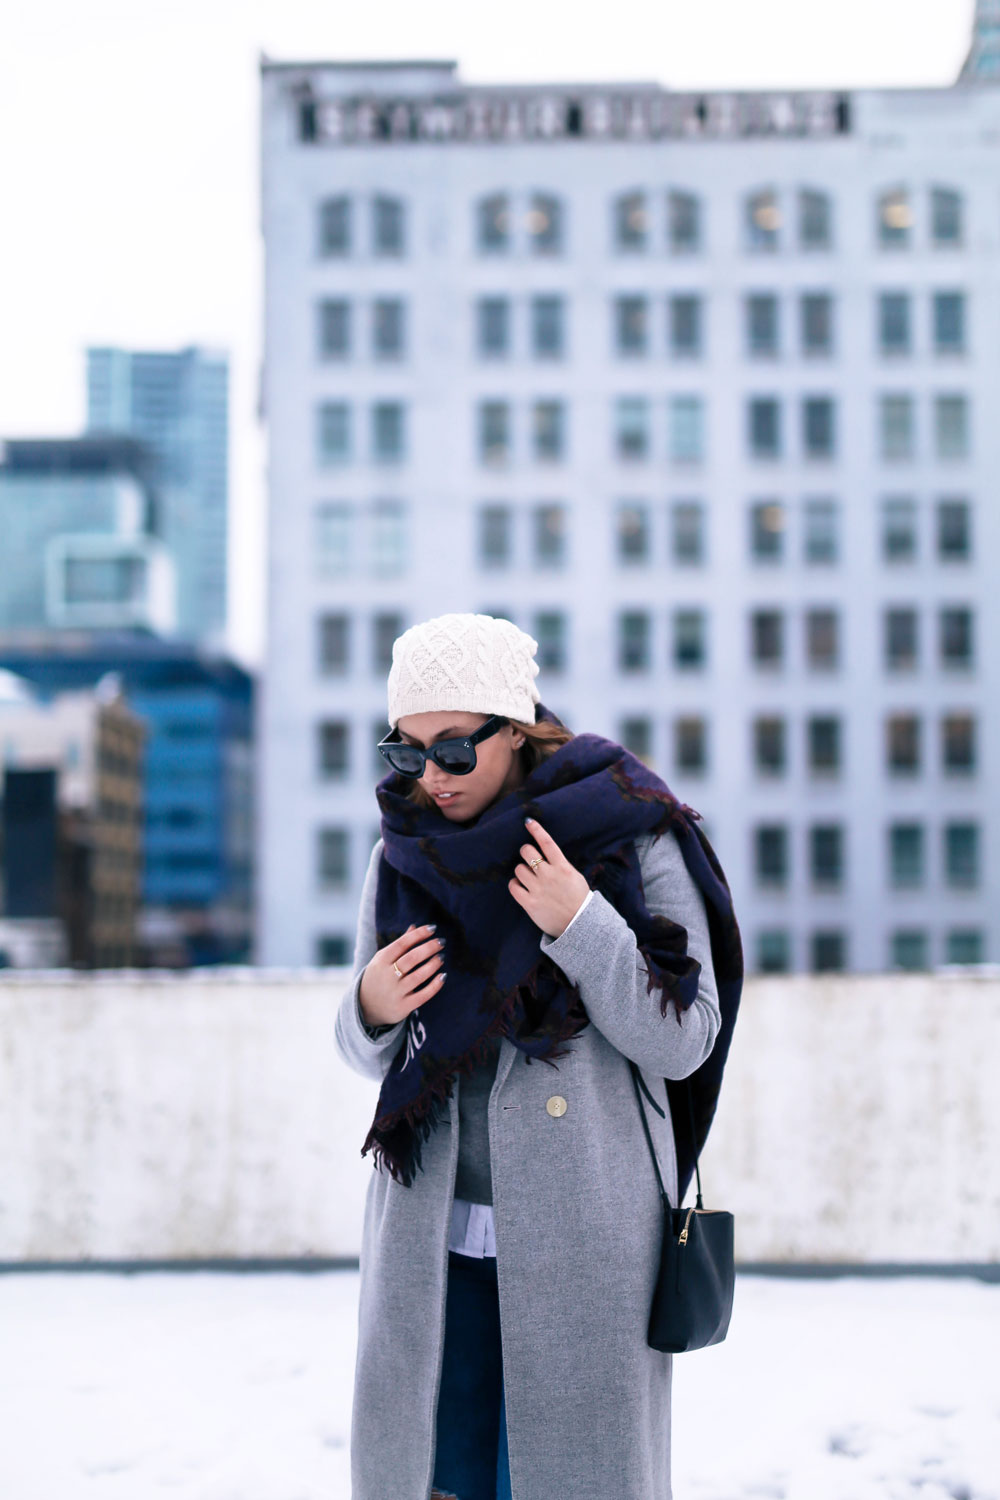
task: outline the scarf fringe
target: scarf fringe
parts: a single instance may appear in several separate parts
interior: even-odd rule
[[[492,1051],[492,1043],[498,1035],[508,1034],[507,1028],[520,1003],[524,1009],[524,993],[538,1000],[538,978],[552,962],[543,955],[526,976],[505,997],[486,1030],[444,1075],[427,1080],[416,1099],[395,1111],[375,1119],[361,1149],[362,1158],[371,1150],[374,1165],[385,1169],[400,1185],[411,1186],[418,1170],[422,1170],[422,1144],[448,1113],[447,1104],[453,1093],[453,1078],[470,1076]],[[526,1064],[538,1059],[555,1068],[557,1059],[570,1055],[572,1049],[560,1045],[576,1036],[590,1022],[583,1009],[578,985],[566,983],[571,999],[561,1026],[549,1039],[544,1051],[530,1055],[521,1048]]]

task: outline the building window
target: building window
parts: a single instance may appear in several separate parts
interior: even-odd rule
[[[373,253],[377,256],[402,256],[405,252],[406,225],[404,204],[401,199],[377,194],[373,203]]]
[[[939,642],[941,667],[946,667],[970,668],[973,663],[973,611],[966,607],[943,607],[939,613]]]
[[[880,354],[885,357],[909,356],[912,351],[911,298],[907,292],[882,292],[878,298],[878,346]]]
[[[531,298],[531,341],[532,353],[536,358],[549,359],[561,359],[565,352],[565,298],[555,295],[538,295]]]
[[[646,355],[648,351],[649,316],[648,298],[637,295],[617,296],[614,301],[614,344],[617,355],[633,357]]]
[[[781,455],[781,445],[780,403],[776,397],[758,397],[748,400],[748,438],[750,455],[757,459],[778,459]]]
[[[700,296],[684,294],[671,296],[668,300],[668,339],[671,355],[676,358],[697,358],[703,353],[703,302]]]
[[[806,611],[805,620],[806,632],[806,658],[810,670],[834,670],[839,664],[839,617],[835,610],[827,608],[813,608]]]
[[[953,822],[945,825],[944,832],[945,874],[947,885],[957,888],[972,888],[979,884],[979,828],[975,823]]]
[[[344,613],[327,613],[319,616],[319,670],[324,675],[343,675],[349,670],[350,660],[350,617]]]
[[[801,296],[799,305],[800,327],[800,345],[802,354],[807,357],[825,357],[832,354],[834,345],[833,324],[833,297],[826,293],[806,293]]]
[[[925,877],[925,846],[923,825],[915,823],[895,823],[889,826],[889,847],[890,881],[894,889],[910,889],[922,887]]]
[[[478,553],[480,565],[491,568],[508,567],[512,560],[512,518],[510,508],[502,504],[489,504],[480,507],[478,515]]]
[[[926,932],[919,929],[900,929],[893,932],[891,938],[891,964],[894,969],[912,971],[925,970],[928,966],[928,949]]]
[[[533,558],[537,567],[559,567],[565,564],[567,548],[566,527],[566,508],[560,504],[542,504],[534,507],[532,514]]]
[[[906,563],[914,561],[917,554],[917,527],[916,504],[912,498],[903,496],[886,497],[881,504],[882,555],[885,562]]]
[[[541,462],[554,462],[565,458],[565,406],[561,401],[548,399],[534,402],[532,409],[532,448],[534,460]]]
[[[324,258],[342,258],[350,255],[352,246],[351,201],[346,195],[324,199],[319,205],[318,226],[318,245],[319,255]]]
[[[650,429],[648,400],[643,397],[618,397],[615,402],[614,410],[616,455],[620,460],[635,461],[646,459],[649,455],[649,443]]]
[[[320,504],[315,510],[314,553],[316,570],[321,577],[343,576],[351,571],[353,560],[354,506],[348,501],[333,501]]]
[[[980,931],[972,929],[953,929],[946,934],[946,963],[951,964],[978,964],[984,961],[985,946],[983,940],[983,935]]]
[[[409,556],[407,510],[405,503],[397,499],[381,498],[373,502],[371,512],[371,565],[373,574],[377,577],[388,577],[397,576],[405,571]]]
[[[966,335],[965,296],[960,292],[938,292],[933,295],[933,341],[935,354],[962,354],[966,352]]]
[[[320,889],[325,891],[346,889],[350,880],[349,857],[349,830],[342,828],[319,828],[318,833],[318,861],[317,882]]]
[[[936,453],[938,458],[945,460],[967,458],[969,451],[969,419],[967,398],[962,395],[938,395],[934,401],[934,420]]]
[[[639,190],[619,195],[614,201],[613,216],[613,236],[616,249],[629,252],[639,252],[647,249],[649,217],[645,194]]]
[[[809,716],[807,723],[807,755],[809,770],[813,775],[830,776],[840,775],[842,767],[842,745],[841,722],[838,717],[827,715]]]
[[[810,498],[804,502],[803,555],[805,563],[812,565],[831,565],[838,563],[840,550],[839,537],[839,508],[835,500],[824,498]]]
[[[844,830],[839,824],[820,824],[811,826],[809,833],[810,874],[814,886],[826,888],[839,888],[844,882]]]
[[[372,318],[372,343],[374,357],[378,360],[396,360],[404,357],[406,344],[406,306],[401,298],[379,298],[373,303]]]
[[[506,357],[510,350],[510,302],[506,297],[489,296],[478,299],[476,305],[476,340],[477,354],[482,358],[493,358]]]
[[[321,776],[325,778],[344,777],[349,771],[349,724],[341,720],[322,721],[319,726],[319,767]]]
[[[510,409],[508,401],[480,401],[478,408],[478,444],[480,463],[498,466],[508,463],[511,450]]]
[[[349,357],[351,350],[351,305],[346,299],[323,299],[317,305],[317,341],[319,358],[326,360],[342,360]]]
[[[784,774],[787,768],[786,725],[782,716],[764,715],[755,718],[753,722],[753,757],[755,770],[760,776],[779,776]]]
[[[674,501],[670,510],[671,532],[671,553],[673,561],[680,565],[696,565],[704,562],[706,553],[704,507],[700,501]]]
[[[406,445],[405,422],[405,409],[400,402],[376,402],[372,408],[372,458],[375,463],[398,463],[404,458]]]
[[[648,717],[630,717],[622,720],[619,729],[619,743],[647,764],[651,764],[653,736],[652,723]]]
[[[674,720],[674,756],[677,769],[685,774],[700,775],[707,770],[707,727],[704,718],[700,716],[680,716]]]
[[[975,771],[977,759],[976,746],[976,722],[974,717],[967,713],[945,714],[941,720],[941,751],[943,771],[949,775],[969,775]]]
[[[676,254],[688,254],[701,250],[703,238],[701,203],[695,195],[681,191],[671,191],[668,196],[668,220],[667,225],[669,250]]]
[[[767,608],[753,610],[750,617],[750,644],[753,663],[757,666],[774,668],[782,666],[784,655],[784,616],[780,610]]]
[[[763,973],[787,973],[791,966],[790,940],[788,932],[783,929],[764,929],[757,933],[756,947],[757,971]]]
[[[754,831],[754,867],[756,884],[761,887],[782,888],[786,886],[789,876],[789,845],[787,827],[780,825],[759,825]]]
[[[333,466],[349,462],[351,455],[351,410],[348,403],[340,401],[321,403],[317,410],[318,463],[322,466]]]
[[[704,402],[701,397],[690,395],[676,395],[669,398],[668,407],[669,434],[668,443],[670,457],[673,462],[680,463],[700,462],[704,458],[705,437]]]
[[[769,188],[750,194],[745,201],[744,214],[745,243],[748,249],[755,252],[772,252],[778,250],[781,214],[776,193]]]
[[[811,967],[813,973],[834,972],[842,972],[846,966],[846,941],[844,933],[838,930],[818,930],[813,933],[811,939]]]
[[[884,461],[910,460],[914,456],[915,440],[914,407],[913,398],[906,394],[889,394],[879,397],[879,420],[880,456]]]
[[[563,206],[559,199],[550,194],[536,193],[532,195],[528,218],[528,234],[531,250],[536,254],[555,254],[563,250],[564,228],[563,223],[564,217]]]
[[[321,934],[316,940],[315,952],[317,967],[341,967],[350,965],[352,961],[351,938],[342,934]]]
[[[618,666],[624,672],[644,671],[649,669],[651,662],[650,643],[651,639],[650,618],[646,611],[624,611],[618,615]]]
[[[405,624],[402,614],[396,612],[377,613],[372,620],[372,672],[378,677],[388,672],[392,665],[392,654],[394,642],[404,632]]]
[[[618,561],[626,563],[647,563],[650,558],[650,519],[648,506],[640,502],[623,502],[618,505],[616,515],[616,546]]]
[[[888,771],[895,776],[911,776],[919,773],[921,762],[921,722],[918,716],[906,713],[892,714],[886,719],[886,758]]]
[[[686,609],[675,609],[673,616],[673,663],[678,670],[696,670],[705,666],[707,657],[707,625],[705,613],[702,609]]]
[[[567,665],[566,628],[566,616],[560,611],[544,611],[536,614],[533,623],[533,632],[538,642],[537,658],[540,669],[552,673],[564,673]]]
[[[482,253],[493,254],[506,252],[510,246],[511,213],[507,194],[493,194],[480,200],[476,206],[476,238],[478,250]]]
[[[804,250],[825,250],[831,248],[833,235],[832,222],[832,203],[828,194],[819,191],[803,189],[798,193],[798,222],[800,247]]]
[[[885,610],[883,620],[884,658],[886,669],[892,671],[907,671],[915,669],[918,663],[918,618],[916,609],[908,607],[891,607]]]
[[[969,503],[962,499],[943,499],[937,502],[937,546],[938,558],[942,561],[968,561],[971,557],[971,518]]]
[[[910,247],[913,215],[907,192],[901,188],[894,188],[883,193],[878,199],[876,224],[878,246],[883,249],[904,249]]]
[[[780,351],[779,301],[776,295],[769,293],[757,293],[746,296],[744,304],[744,311],[747,355],[756,358],[764,357],[769,358],[777,356]]]
[[[831,459],[834,455],[836,442],[835,431],[835,409],[833,400],[827,397],[806,397],[802,403],[802,438],[804,455],[810,459]]]
[[[931,239],[935,248],[955,248],[963,243],[963,204],[961,195],[955,190],[934,187],[931,192]]]
[[[777,499],[754,502],[750,508],[750,553],[754,562],[777,563],[783,561],[784,551],[786,519],[784,505]]]

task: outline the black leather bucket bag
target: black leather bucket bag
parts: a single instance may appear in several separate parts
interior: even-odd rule
[[[697,1156],[695,1160],[697,1192],[695,1205],[685,1208],[672,1206],[665,1191],[642,1100],[637,1066],[629,1060],[637,1100],[661,1195],[664,1215],[661,1254],[647,1332],[647,1344],[660,1352],[681,1353],[719,1343],[726,1337],[731,1317],[735,1280],[733,1215],[726,1211],[704,1209]],[[688,1088],[692,1140],[696,1140],[691,1096]]]

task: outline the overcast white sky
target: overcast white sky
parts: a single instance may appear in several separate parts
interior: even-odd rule
[[[974,0],[616,0],[606,11],[572,0],[373,0],[323,4],[316,0],[35,0],[31,6],[7,7],[0,57],[0,436],[72,433],[84,422],[83,348],[89,343],[172,348],[195,342],[225,347],[232,356],[230,645],[249,666],[259,661],[263,640],[261,446],[254,415],[259,330],[261,260],[257,213],[257,107],[259,54],[278,59],[455,58],[466,82],[651,79],[673,87],[939,85],[954,81],[969,39]]]

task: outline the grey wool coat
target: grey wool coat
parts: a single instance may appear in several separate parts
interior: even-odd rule
[[[672,833],[637,839],[646,904],[687,928],[689,952],[702,963],[698,997],[679,1022],[673,1004],[661,1018],[658,993],[646,993],[646,971],[630,927],[600,892],[558,940],[539,933],[540,948],[578,985],[591,1024],[568,1044],[573,1050],[553,1066],[526,1057],[503,1038],[488,1113],[512,1500],[670,1500],[671,1355],[650,1349],[645,1339],[662,1231],[661,1202],[626,1058],[634,1059],[665,1116],[645,1107],[665,1186],[676,1204],[676,1158],[663,1078],[685,1078],[710,1054],[720,1023],[704,902]],[[460,1078],[455,1078],[449,1115],[423,1144],[423,1169],[408,1188],[374,1165],[367,1191],[360,1262],[360,1301],[351,1442],[352,1500],[430,1500],[435,1452],[437,1399],[444,1343],[449,1234],[458,1148]],[[373,1039],[362,1025],[358,997],[361,973],[375,951],[374,909],[381,839],[373,850],[361,898],[353,980],[336,1015],[335,1046],[343,1061],[361,1074],[380,1083],[401,1040],[405,1022]],[[567,1102],[564,1114],[553,1117],[545,1105],[556,1094]],[[358,1121],[360,1142],[371,1121]]]

